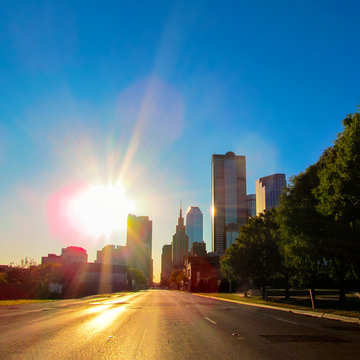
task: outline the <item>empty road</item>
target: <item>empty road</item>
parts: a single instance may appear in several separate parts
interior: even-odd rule
[[[97,297],[22,305],[14,307],[0,307],[0,359],[162,359],[338,359],[354,359],[360,357],[360,325],[310,317],[279,311],[248,306],[200,297],[192,294],[162,290],[150,290],[121,296],[115,294],[110,297]]]

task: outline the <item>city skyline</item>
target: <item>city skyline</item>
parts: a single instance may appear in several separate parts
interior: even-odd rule
[[[149,216],[153,222],[152,244],[155,279],[159,280],[161,247],[171,241],[178,212],[178,200],[183,199],[184,209],[195,204],[203,211],[203,235],[207,249],[211,250],[211,155],[231,152],[244,155],[247,161],[247,194],[254,194],[256,179],[275,173],[285,173],[289,179],[314,163],[341,130],[341,120],[354,111],[360,102],[357,79],[359,50],[356,46],[360,33],[357,24],[358,2],[335,2],[267,3],[217,3],[199,2],[190,6],[177,2],[130,4],[124,8],[120,3],[87,6],[66,1],[58,3],[3,3],[0,45],[0,170],[0,264],[19,263],[25,256],[40,262],[40,257],[71,245],[86,248],[91,262],[95,260],[97,251],[108,244],[126,245],[126,217],[128,213]],[[72,210],[78,215],[79,224],[60,224],[64,204],[85,189],[96,187],[100,193],[118,182],[122,183],[130,210],[121,216],[119,228],[112,231],[114,220],[98,228],[91,220],[100,213],[87,214],[88,206],[96,197],[81,200]]]

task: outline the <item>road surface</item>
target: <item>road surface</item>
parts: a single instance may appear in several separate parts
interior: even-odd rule
[[[162,290],[149,290],[124,296],[98,297],[33,304],[21,305],[15,307],[0,307],[0,359],[123,359],[263,359],[360,359],[360,326],[336,321],[309,317],[275,310],[254,307],[205,298],[186,293]]]

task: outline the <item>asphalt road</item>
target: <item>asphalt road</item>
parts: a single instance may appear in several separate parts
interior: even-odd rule
[[[259,308],[200,297],[187,293],[158,290],[150,290],[125,296],[99,297],[71,300],[66,300],[37,304],[20,305],[15,308],[0,307],[0,359],[171,359],[356,359],[360,358],[360,326],[336,321],[309,317],[275,310]]]

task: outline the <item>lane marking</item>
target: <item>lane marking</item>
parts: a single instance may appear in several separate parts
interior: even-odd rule
[[[293,321],[287,320],[280,318],[276,317],[272,317],[275,319],[283,322],[289,323],[295,325],[301,325],[298,323]]]
[[[214,324],[216,324],[218,323],[213,320],[207,317],[205,317],[205,319]]]

